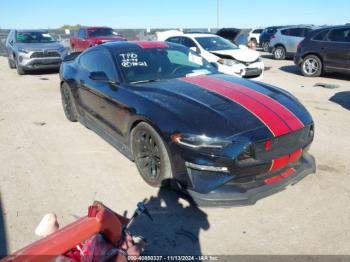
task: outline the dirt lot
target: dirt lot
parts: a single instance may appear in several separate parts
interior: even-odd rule
[[[42,215],[48,212],[56,212],[62,226],[85,214],[87,206],[96,198],[117,211],[133,210],[136,203],[145,198],[151,198],[150,210],[155,219],[154,223],[144,219],[139,220],[132,231],[143,234],[148,238],[150,254],[186,254],[190,253],[215,254],[350,254],[350,173],[348,168],[350,148],[350,77],[339,80],[334,76],[310,79],[301,76],[291,61],[275,61],[265,57],[265,65],[271,68],[265,72],[264,81],[284,88],[298,97],[312,114],[316,125],[316,135],[311,152],[316,158],[318,170],[316,174],[309,176],[293,187],[260,201],[253,206],[226,208],[194,208],[176,194],[163,190],[159,191],[144,184],[137,171],[135,165],[95,134],[78,123],[71,123],[65,119],[61,106],[57,73],[18,76],[15,70],[8,69],[6,58],[0,57],[0,190],[3,216],[0,221],[4,221],[8,252],[13,251],[35,240],[34,230]],[[330,89],[312,86],[318,82],[337,84],[340,88]]]

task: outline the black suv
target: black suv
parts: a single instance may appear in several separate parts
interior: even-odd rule
[[[295,64],[300,67],[301,71],[304,76],[313,77],[320,76],[324,72],[333,72],[350,73],[350,25],[338,26],[326,27],[312,31],[298,46],[294,59]]]

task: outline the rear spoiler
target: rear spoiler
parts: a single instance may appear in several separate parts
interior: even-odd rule
[[[81,53],[82,52],[73,52],[67,55],[63,58],[63,62],[66,62],[75,60]]]

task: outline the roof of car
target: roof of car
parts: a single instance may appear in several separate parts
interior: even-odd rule
[[[210,33],[188,33],[181,35],[177,35],[173,37],[180,36],[187,36],[195,38],[198,37],[214,37],[212,36],[218,37],[217,35]]]
[[[18,29],[14,31],[21,32],[48,32],[48,30],[46,29]]]

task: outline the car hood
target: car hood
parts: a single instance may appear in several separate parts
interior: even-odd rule
[[[57,50],[62,48],[63,47],[64,47],[62,43],[58,42],[55,42],[51,43],[16,43],[16,47],[19,48],[24,48],[34,50],[44,50],[48,49]]]
[[[228,98],[226,93],[220,94],[211,91],[196,84],[187,81],[194,81],[204,77],[201,76],[178,79],[164,80],[158,82],[143,84],[137,84],[134,90],[141,96],[162,108],[162,117],[166,117],[166,113],[174,122],[181,121],[180,126],[186,126],[186,130],[172,130],[175,131],[199,134],[204,134],[214,137],[223,137],[248,136],[253,140],[259,140],[266,139],[273,136],[267,125],[260,120],[258,116],[243,104]],[[312,124],[312,118],[303,106],[292,96],[283,90],[246,80],[220,74],[205,77],[209,79],[203,81],[212,81],[208,78],[214,78],[225,83],[229,82],[240,86],[241,90],[252,90],[266,96],[287,108],[304,125]],[[257,102],[253,98],[249,98],[247,103],[251,102],[253,107]],[[272,126],[278,124],[270,121]],[[283,121],[289,121],[287,118]]]
[[[247,49],[238,48],[237,49],[225,50],[211,51],[211,53],[212,53],[219,56],[221,55],[225,56],[229,56],[237,60],[244,62],[252,62],[257,60],[260,56],[259,52],[246,48]]]

